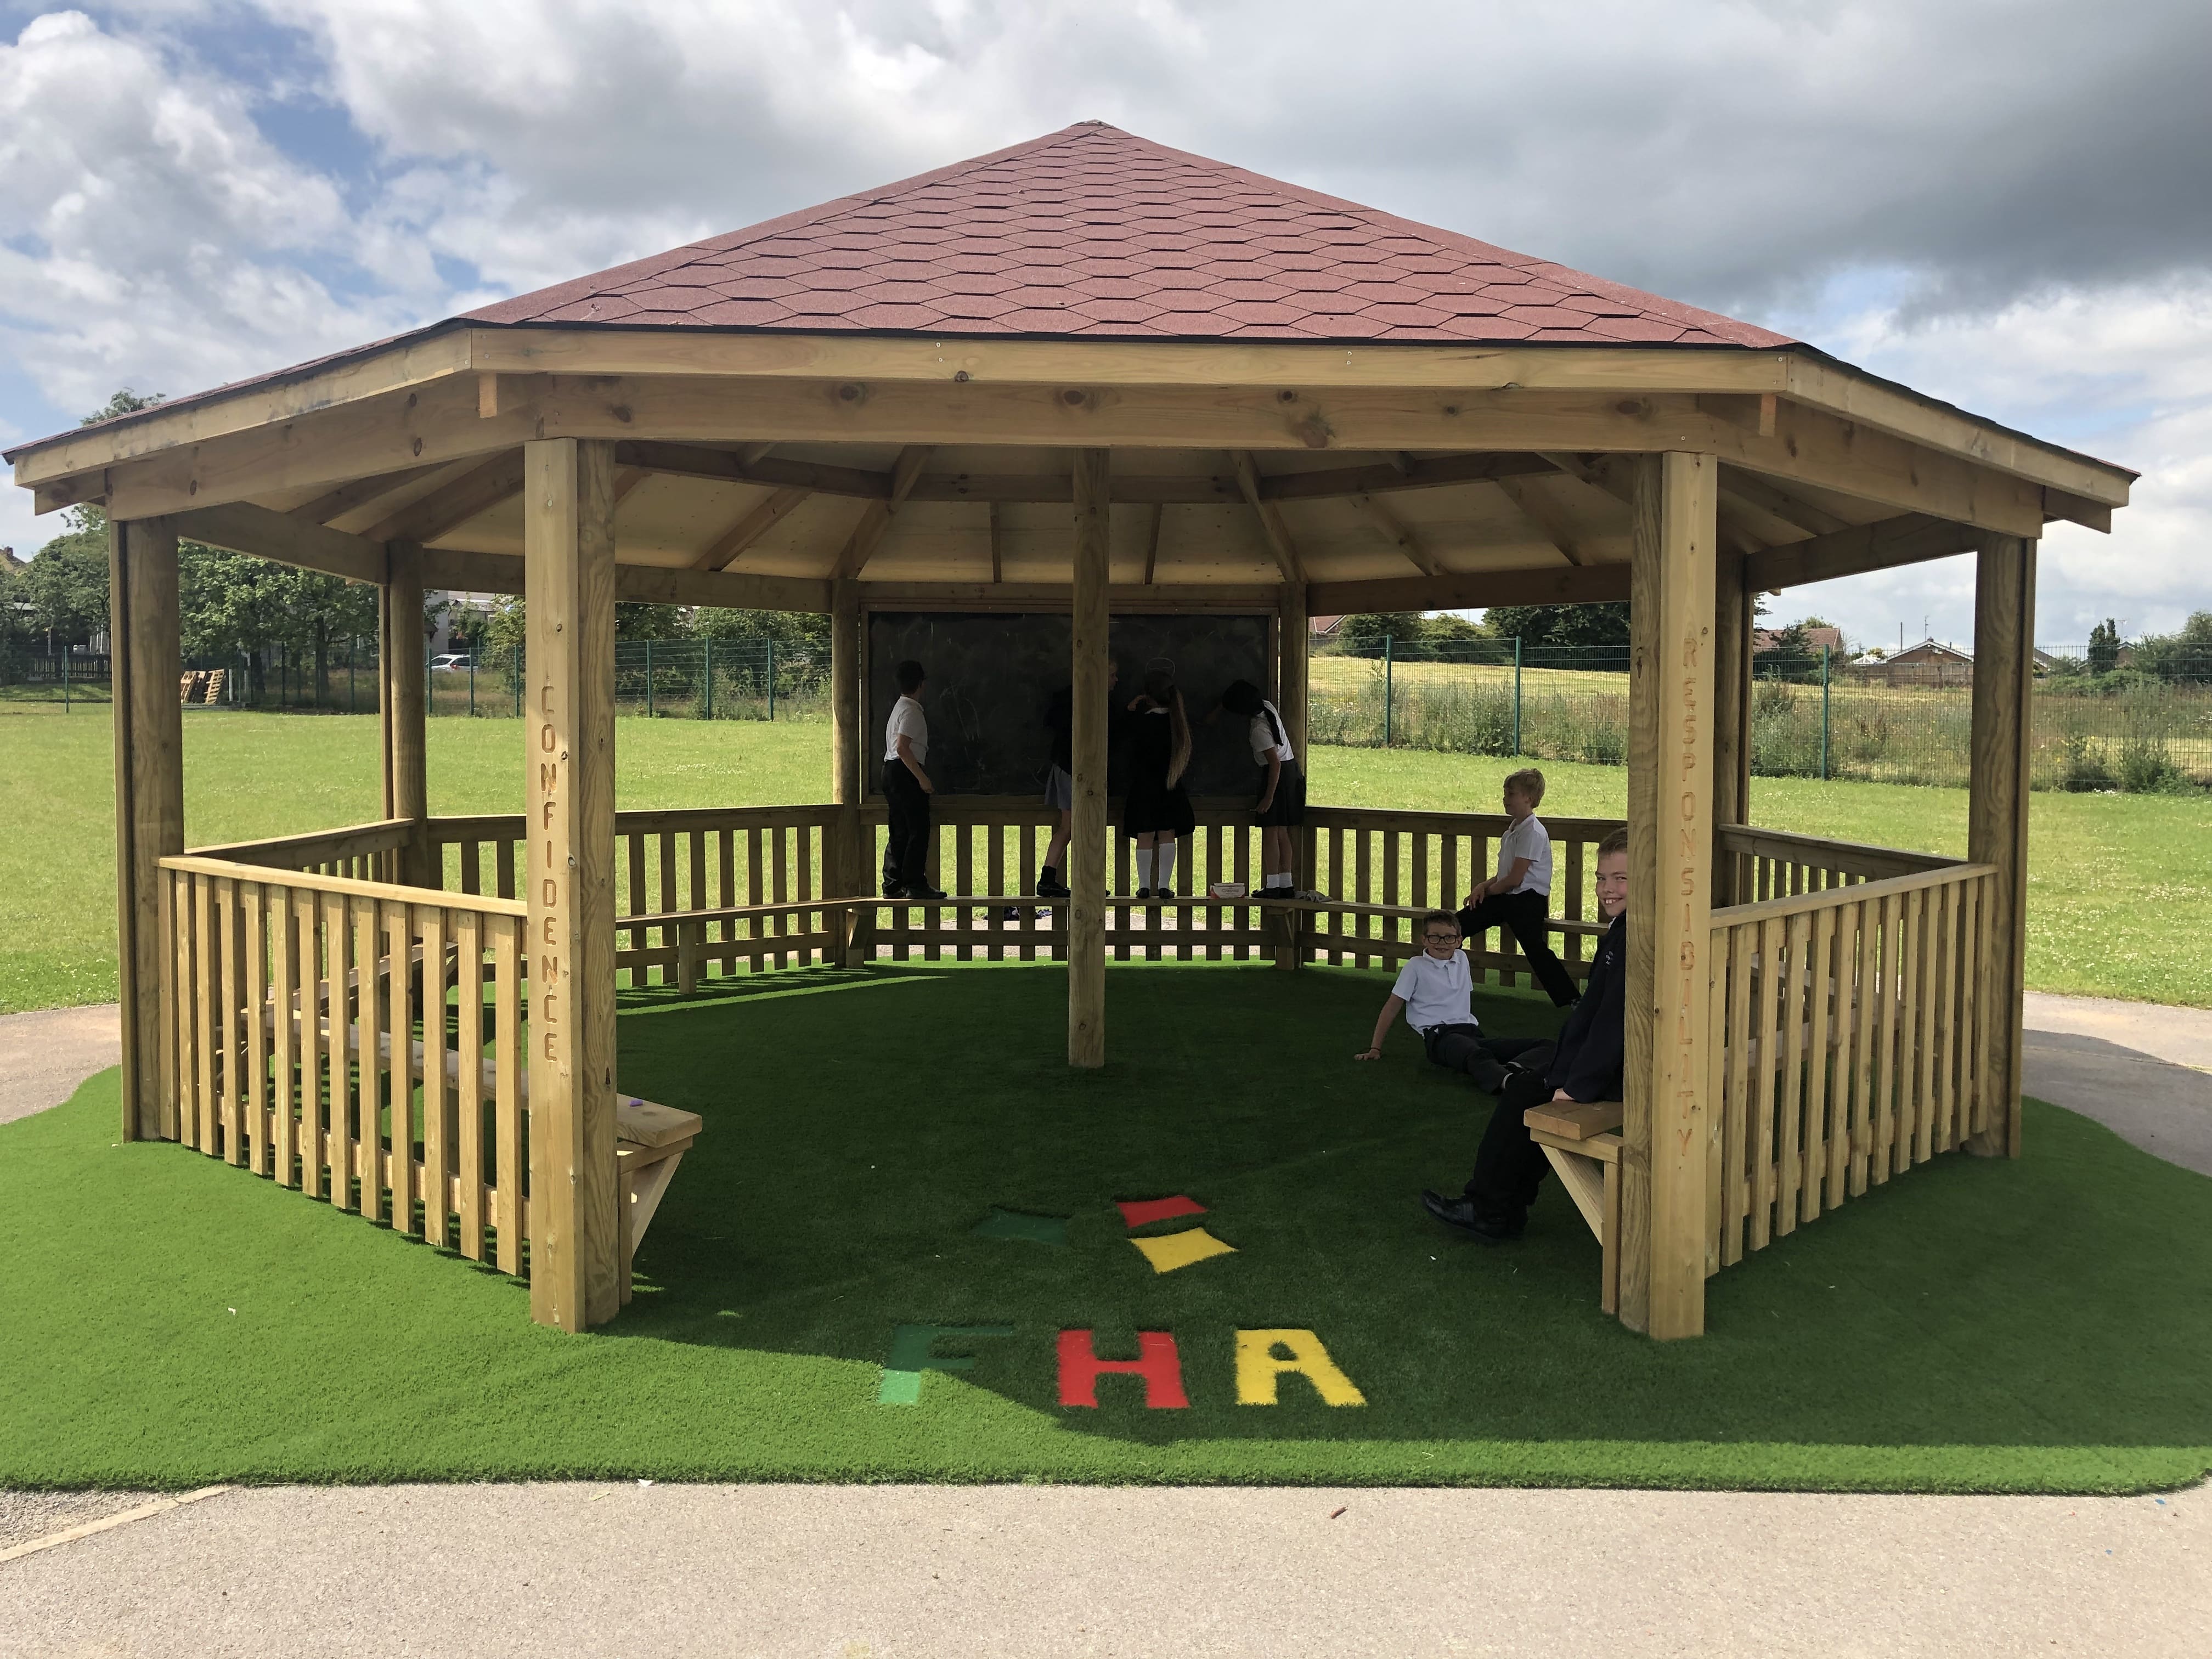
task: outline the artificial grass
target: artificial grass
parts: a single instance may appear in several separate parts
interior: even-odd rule
[[[641,1254],[637,1300],[605,1330],[568,1338],[529,1325],[526,1286],[169,1144],[115,1145],[112,1073],[54,1110],[0,1128],[0,1485],[561,1478],[1447,1483],[1929,1491],[2114,1492],[2180,1486],[2212,1468],[2212,1182],[2149,1158],[2087,1120],[2031,1102],[2022,1160],[1938,1159],[1778,1242],[1710,1283],[1710,1336],[1663,1346],[1632,1335],[1596,1308],[1596,1246],[1554,1184],[1517,1247],[1486,1249],[1431,1223],[1414,1194],[1464,1176],[1485,1104],[1398,1033],[1382,1065],[1352,1062],[1387,981],[1370,971],[1161,964],[1109,969],[1109,1066],[1078,1073],[1064,1063],[1064,976],[1049,966],[944,966],[763,975],[686,1001],[654,991],[624,997],[621,1084],[707,1119]],[[1096,1411],[1057,1404],[1055,1334],[1089,1328],[1102,1356],[1133,1357],[1140,1330],[1175,1333],[1189,1408],[1146,1411],[1133,1378],[1106,1378]],[[1370,1403],[1333,1409],[1291,1376],[1273,1407],[1234,1404],[1234,1333],[1255,1327],[1312,1329]],[[1158,1275],[1130,1242],[1193,1224],[1172,1218],[1132,1229],[1115,1201],[1180,1195],[1234,1252]],[[915,1405],[878,1404],[897,1326],[1012,1327],[942,1346],[973,1369],[921,1374]],[[1555,1015],[1536,999],[1492,992],[1482,1003],[1494,1030],[1547,1030]],[[1064,1248],[986,1226],[994,1215],[1067,1219]]]
[[[2035,794],[2030,808],[2029,988],[2212,1008],[2212,957],[2193,945],[2212,926],[2212,796]],[[0,712],[0,1013],[115,998],[112,732],[106,709]],[[378,812],[375,718],[194,710],[185,722],[186,823],[192,845],[341,826]],[[617,804],[624,808],[799,804],[826,799],[829,732],[823,722],[622,719],[617,746]],[[1753,817],[1767,827],[1954,854],[1964,854],[1967,797],[1963,790],[1765,778],[1753,780]],[[1311,756],[1315,800],[1357,806],[1494,811],[1511,760],[1427,752],[1322,747]],[[438,814],[520,812],[525,781],[514,720],[440,717],[428,722],[429,801]],[[1547,763],[1551,814],[1616,816],[1625,811],[1625,769]]]

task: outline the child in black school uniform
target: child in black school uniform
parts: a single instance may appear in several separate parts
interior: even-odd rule
[[[1277,709],[1250,681],[1234,681],[1222,692],[1221,708],[1249,720],[1249,738],[1260,772],[1255,823],[1263,830],[1264,892],[1279,897],[1320,897],[1319,894],[1295,892],[1295,831],[1303,825],[1305,808],[1305,780]]]
[[[1123,809],[1123,829],[1136,841],[1137,899],[1171,896],[1179,839],[1195,830],[1194,812],[1182,781],[1191,758],[1192,738],[1183,700],[1170,668],[1156,664],[1146,675],[1144,691],[1128,704],[1127,748],[1129,770]]]

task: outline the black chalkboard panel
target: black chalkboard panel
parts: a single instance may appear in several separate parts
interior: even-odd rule
[[[1070,683],[1071,623],[1066,613],[873,612],[868,619],[866,770],[871,793],[879,792],[884,726],[897,696],[892,672],[902,659],[920,660],[928,675],[921,698],[929,723],[928,771],[936,787],[945,794],[1041,795],[1050,763],[1050,739],[1042,720],[1048,699]],[[1210,726],[1201,723],[1225,686],[1239,678],[1268,689],[1270,617],[1264,615],[1119,615],[1110,621],[1109,648],[1119,671],[1117,703],[1138,694],[1149,665],[1160,659],[1172,665],[1193,721],[1194,750],[1186,785],[1194,797],[1245,795],[1253,792],[1255,776],[1243,721],[1225,716]],[[1121,793],[1121,760],[1117,751],[1109,778],[1111,793]]]

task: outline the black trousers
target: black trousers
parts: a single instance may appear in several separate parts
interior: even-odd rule
[[[1504,1079],[1504,1068],[1493,1051],[1492,1041],[1483,1037],[1478,1024],[1455,1024],[1430,1027],[1422,1032],[1425,1056],[1432,1063],[1449,1070],[1464,1073],[1485,1092],[1494,1092]]]
[[[1492,927],[1510,930],[1537,981],[1557,1006],[1565,1006],[1577,1000],[1578,988],[1548,943],[1548,896],[1533,890],[1513,894],[1488,896],[1474,907],[1459,912],[1458,921],[1463,936],[1470,939]]]
[[[888,832],[884,858],[883,879],[885,887],[925,882],[931,835],[931,799],[903,762],[894,759],[884,763],[884,789],[887,805]]]
[[[1549,1169],[1549,1161],[1524,1127],[1523,1115],[1529,1108],[1547,1101],[1554,1091],[1543,1079],[1551,1061],[1553,1045],[1545,1039],[1492,1039],[1489,1046],[1498,1060],[1519,1060],[1521,1068],[1510,1069],[1479,1148],[1474,1169],[1463,1192],[1486,1225],[1515,1235],[1525,1225],[1526,1213]]]

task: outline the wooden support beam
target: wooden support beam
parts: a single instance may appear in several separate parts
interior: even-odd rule
[[[889,500],[893,491],[893,474],[821,463],[790,460],[772,457],[773,443],[755,443],[733,450],[697,443],[638,441],[617,444],[617,464],[663,474],[871,500]]]
[[[1231,458],[1237,482],[1245,498],[1257,515],[1272,553],[1286,582],[1303,585],[1307,579],[1295,544],[1279,507],[1264,495],[1255,461],[1249,451],[1234,451]]]
[[[1277,708],[1297,762],[1310,779],[1312,762],[1309,751],[1310,699],[1310,592],[1304,582],[1286,582],[1279,592],[1279,691]],[[1310,887],[1311,872],[1294,869],[1294,887]],[[1303,835],[1293,831],[1294,858],[1302,856]]]
[[[398,879],[402,884],[435,886],[426,866],[428,818],[425,596],[421,546],[406,541],[387,544],[388,575],[380,592],[379,656],[381,690],[379,700],[383,817],[413,820],[416,831],[398,854]]]
[[[459,471],[452,463],[409,467],[338,485],[289,510],[289,516],[321,526],[363,507],[432,474]]]
[[[170,523],[180,538],[362,583],[380,583],[385,580],[386,561],[384,542],[349,534],[246,502],[238,502],[173,514]]]
[[[1713,659],[1717,466],[1711,455],[1674,453],[1647,458],[1636,469],[1629,753],[1630,940],[1627,971],[1620,1306],[1622,1322],[1659,1339],[1697,1335],[1704,1330],[1708,1159],[1709,945],[1712,861]]]
[[[832,574],[832,580],[856,578],[872,558],[891,522],[915,483],[930,451],[927,446],[909,446],[902,451],[893,468],[888,496],[881,501],[872,501],[863,511],[836,562]]]
[[[980,580],[967,582],[877,581],[861,584],[864,601],[871,608],[912,610],[1067,610],[1072,604],[1072,586],[1067,583],[1007,581],[997,584]],[[1114,584],[1108,590],[1113,613],[1208,611],[1245,615],[1273,613],[1279,596],[1280,584],[1156,583],[1151,586]]]
[[[1629,566],[1624,562],[1580,567],[1559,566],[1543,569],[1445,572],[1437,575],[1309,584],[1308,598],[1313,614],[1343,615],[1372,611],[1452,610],[1512,605],[1571,604],[1621,600],[1629,598]]]
[[[370,540],[407,540],[427,544],[441,538],[520,494],[523,483],[523,465],[520,448],[496,454],[446,485],[396,511],[363,532]]]
[[[1467,483],[1542,475],[1554,470],[1553,464],[1540,456],[1523,453],[1453,454],[1422,460],[1393,451],[1380,463],[1342,468],[1285,472],[1261,480],[1262,496],[1279,501],[1432,489]]]
[[[1155,582],[1164,512],[1164,503],[1152,503],[1145,520],[1144,535],[1145,554],[1141,580],[1144,586],[1150,586]]]
[[[1003,550],[1003,531],[1000,504],[994,500],[988,504],[988,530],[991,572],[990,580],[995,585],[1004,580]]]
[[[532,1314],[535,1322],[575,1332],[611,1318],[620,1305],[621,1232],[615,1151],[614,788],[613,653],[614,609],[613,445],[552,439],[526,445],[525,505],[528,684],[524,763],[528,781],[527,877],[531,1097]]]
[[[1723,486],[1718,495],[1718,515],[1723,532],[1732,532],[1733,551],[1742,554],[1765,550],[1768,546],[1793,544],[1809,538],[1812,533],[1771,512],[1739,492]]]
[[[1427,578],[1444,574],[1441,563],[1426,549],[1414,532],[1373,495],[1364,493],[1349,497],[1351,502],[1414,568]]]
[[[615,575],[617,599],[622,601],[822,613],[830,608],[830,583],[825,579],[700,571],[690,568],[620,564]],[[426,586],[447,590],[520,595],[525,592],[525,560],[516,555],[457,549],[425,549],[422,555]]]
[[[1744,505],[1767,514],[1807,535],[1826,534],[1850,528],[1849,522],[1810,502],[1792,496],[1764,478],[1736,468],[1723,467],[1721,489],[1723,499],[1733,498]],[[1796,539],[1793,537],[1778,537],[1771,539]]]
[[[1778,422],[1778,396],[1771,392],[1761,393],[1698,393],[1695,403],[1701,411],[1741,428],[1763,439],[1774,436]]]
[[[1756,592],[1766,592],[1948,556],[1972,550],[1979,535],[1971,526],[1909,514],[1764,550],[1746,558],[1746,580]]]
[[[1073,802],[1066,877],[1072,891],[1068,939],[1068,1061],[1073,1067],[1097,1068],[1105,1061],[1105,929],[1107,816],[1110,452],[1103,447],[1079,451],[1075,458],[1073,536],[1072,664]]]
[[[1569,565],[1580,566],[1589,562],[1581,544],[1580,533],[1553,501],[1521,477],[1502,477],[1494,483],[1546,541],[1550,542]]]
[[[1712,655],[1714,726],[1711,815],[1715,843],[1714,906],[1750,902],[1751,896],[1735,888],[1735,857],[1721,852],[1718,842],[1724,826],[1747,825],[1750,821],[1751,710],[1753,648],[1757,592],[1745,582],[1743,560],[1723,554],[1717,562]]]
[[[2101,502],[2046,485],[2043,491],[2045,513],[2051,519],[2068,520],[2104,533],[2111,533],[2112,507]]]
[[[860,809],[866,798],[863,676],[864,655],[857,583],[848,580],[833,583],[830,606],[831,767],[832,799],[838,811],[830,836],[829,879],[838,884],[825,890],[844,893],[866,892],[871,874],[865,852]],[[854,967],[866,965],[855,954],[840,952],[841,966]],[[856,933],[847,951],[860,942]]]
[[[752,507],[693,562],[691,569],[719,571],[732,568],[743,553],[811,495],[811,492],[793,486],[777,489]]]
[[[1977,1125],[1966,1143],[1969,1151],[1984,1156],[2019,1156],[2021,1150],[2021,1092],[2022,1084],[2027,859],[2032,738],[2033,636],[2037,543],[2015,538],[1984,538],[1978,550],[1967,860],[1996,866],[1985,957],[1976,964],[1978,1001],[1984,1012],[1984,1043],[1976,1066],[1981,1079]]]
[[[184,851],[178,537],[164,522],[109,520],[110,627],[118,900],[118,956],[121,1045],[121,1139],[175,1139],[179,1135],[174,1066],[163,1064],[175,1035],[163,1012],[169,913],[159,860]]]

